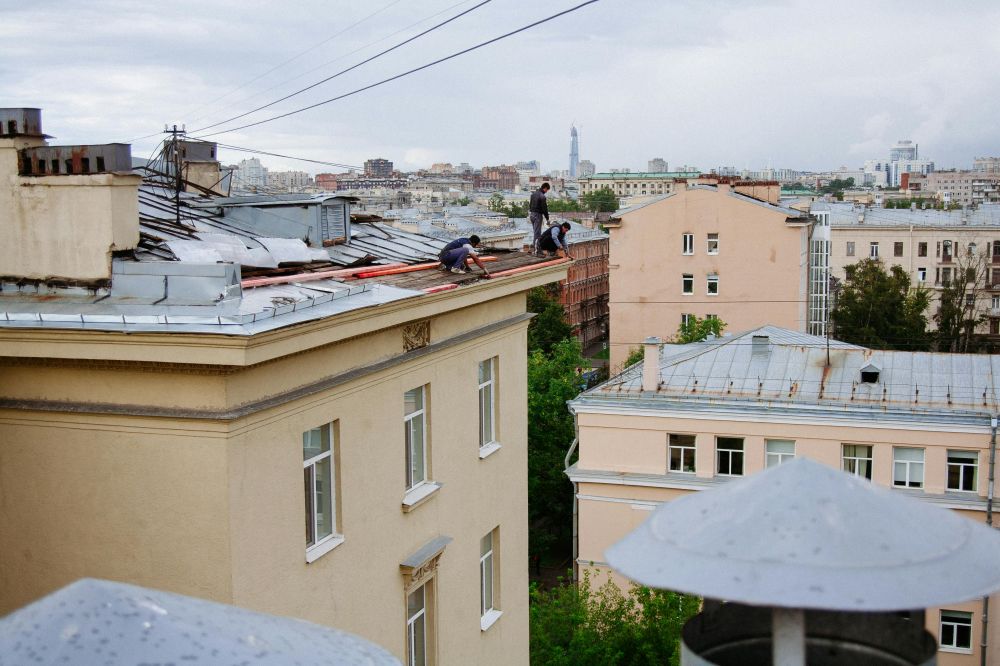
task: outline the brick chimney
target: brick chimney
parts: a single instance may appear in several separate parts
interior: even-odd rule
[[[660,347],[662,340],[656,336],[645,339],[643,343],[644,351],[642,371],[642,391],[657,391],[660,381]]]

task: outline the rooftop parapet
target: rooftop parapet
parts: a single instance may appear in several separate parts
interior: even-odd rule
[[[113,143],[100,145],[42,146],[22,149],[19,154],[19,176],[77,175],[83,175],[132,171],[131,148],[130,144]]]
[[[6,138],[18,136],[42,136],[41,110],[37,108],[0,108],[0,138]]]

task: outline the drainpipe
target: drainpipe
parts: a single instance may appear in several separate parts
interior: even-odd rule
[[[572,561],[573,583],[579,581],[578,570],[578,548],[579,534],[578,529],[579,525],[578,516],[578,498],[577,500],[578,488],[577,483],[573,482],[572,534]],[[577,447],[579,434],[578,417],[575,411],[571,406],[569,408],[574,417],[574,427],[575,435],[564,460],[564,469],[567,474],[570,466],[570,460]]]
[[[992,527],[993,521],[993,503],[995,474],[996,442],[998,423],[998,417],[994,415],[991,419],[991,435],[990,448],[986,513],[986,525]],[[980,661],[981,666],[987,666],[987,635],[988,625],[989,595],[983,597],[982,623]]]

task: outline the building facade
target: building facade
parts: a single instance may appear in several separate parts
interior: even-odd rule
[[[1000,157],[979,157],[974,160],[973,170],[990,175],[1000,175]]]
[[[592,176],[596,173],[596,168],[593,162],[585,159],[580,161],[578,165],[578,173],[577,175],[578,179],[587,178]]]
[[[23,173],[26,161],[61,148],[46,146],[38,120],[0,137],[0,206],[28,217],[2,220],[0,230],[18,251],[0,253],[0,258],[0,440],[0,542],[11,546],[0,560],[0,615],[84,576],[118,580],[299,618],[352,631],[389,649],[406,664],[506,664],[528,662],[526,367],[526,290],[565,278],[566,268],[516,253],[498,259],[491,280],[427,272],[381,273],[378,263],[426,263],[445,241],[375,223],[351,222],[348,200],[338,197],[228,197],[212,203],[182,193],[178,210],[170,187],[154,171],[118,169],[118,155],[72,147],[72,154],[102,156],[101,167],[56,174]]]
[[[920,193],[930,193],[945,204],[958,204],[964,206],[974,206],[994,204],[1000,203],[1000,173],[990,174],[978,171],[947,170],[930,172],[920,183]]]
[[[237,170],[234,174],[236,190],[253,191],[262,190],[268,188],[268,172],[267,168],[263,166],[258,158],[250,158],[239,161]]]
[[[609,316],[609,273],[608,269],[609,247],[609,235],[597,229],[589,229],[576,225],[569,235],[571,253],[574,261],[569,267],[566,280],[560,283],[560,296],[567,320],[573,328],[573,333],[586,351],[607,339]]]
[[[663,172],[659,173],[639,172],[613,172],[594,174],[585,178],[580,176],[579,181],[580,195],[590,193],[605,188],[610,188],[619,198],[668,194],[672,192],[676,181],[692,178],[698,178],[700,172]]]
[[[365,161],[364,166],[364,174],[367,178],[386,179],[393,177],[393,163],[383,158],[374,158]]]
[[[578,521],[577,567],[607,571],[604,552],[645,520],[654,507],[803,456],[981,522],[985,520],[991,438],[996,431],[999,356],[877,351],[832,341],[827,362],[827,339],[769,326],[738,335],[690,345],[664,345],[650,344],[644,362],[570,402],[578,423],[579,460],[566,471],[575,487]],[[977,601],[914,613],[939,640],[938,665],[957,666],[979,664],[983,609]],[[989,664],[1000,659],[1000,624],[990,616],[987,636]]]
[[[654,173],[660,173],[669,171],[668,165],[667,161],[662,158],[654,158],[649,160],[647,166],[647,172]]]
[[[611,368],[617,367],[650,333],[671,340],[684,320],[692,316],[721,318],[729,330],[741,330],[775,320],[792,329],[804,330],[806,324],[807,252],[811,219],[808,214],[778,205],[779,184],[706,178],[698,182],[669,182],[672,192],[618,212],[605,225],[610,235],[609,280]]]

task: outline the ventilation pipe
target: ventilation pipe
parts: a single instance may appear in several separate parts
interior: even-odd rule
[[[644,353],[642,371],[642,391],[657,391],[660,381],[660,347],[662,340],[658,337],[653,336],[644,340]]]

